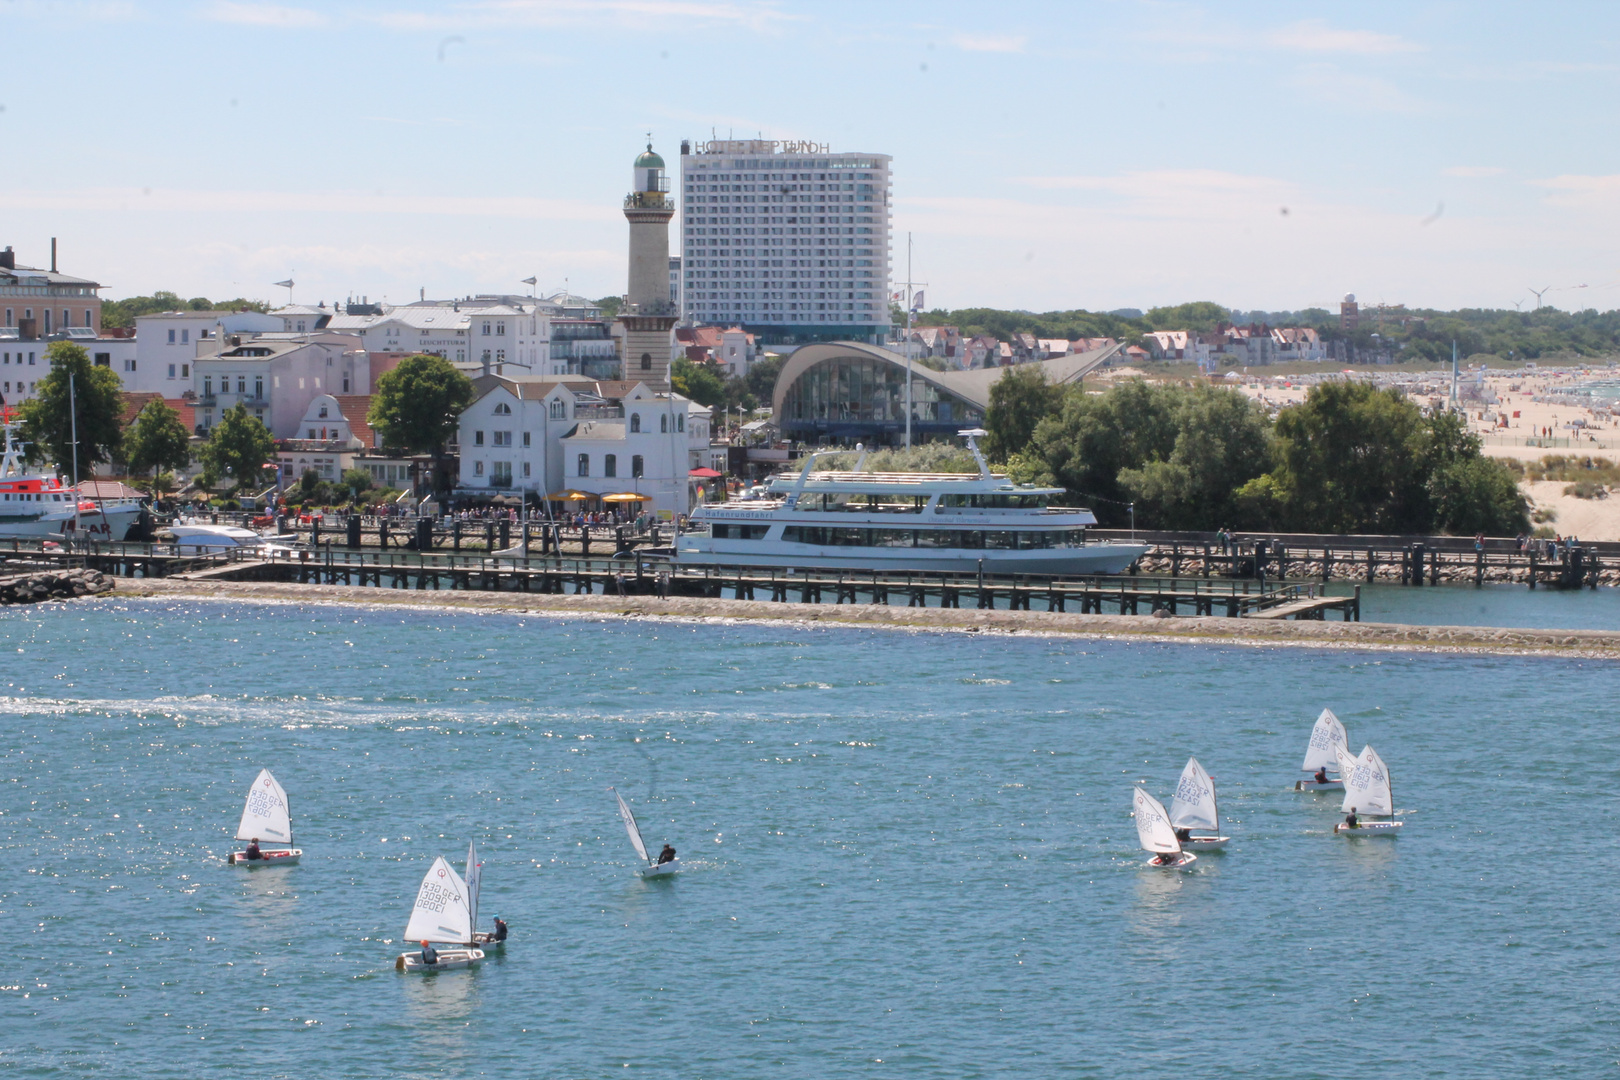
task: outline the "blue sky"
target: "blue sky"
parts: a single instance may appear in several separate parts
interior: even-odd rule
[[[523,277],[597,296],[624,290],[626,231],[618,206],[646,130],[672,159],[682,137],[803,138],[894,157],[895,279],[904,278],[906,232],[931,305],[1109,309],[1208,299],[1247,310],[1336,305],[1341,296],[1433,307],[1533,305],[1532,286],[1561,308],[1620,308],[1620,5],[1449,3],[807,3],[740,0],[504,0],[256,3],[251,0],[0,0],[8,70],[0,85],[0,142],[9,164],[0,194],[0,241],[37,266],[59,236],[64,271],[100,279],[114,297],[168,288],[186,295],[284,297],[271,283],[293,275],[299,301],[521,291]]]

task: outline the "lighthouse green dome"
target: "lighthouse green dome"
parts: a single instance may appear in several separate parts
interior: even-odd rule
[[[635,168],[666,168],[665,163],[661,156],[653,151],[650,142],[645,152],[638,156],[635,162]]]

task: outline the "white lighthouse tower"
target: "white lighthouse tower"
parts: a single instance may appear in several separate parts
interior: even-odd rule
[[[629,223],[629,275],[627,301],[618,318],[623,325],[625,348],[623,377],[628,381],[643,382],[656,391],[670,390],[671,331],[679,316],[669,298],[669,223],[675,210],[662,157],[655,153],[649,141],[646,151],[635,159],[632,190],[624,199],[624,213]]]

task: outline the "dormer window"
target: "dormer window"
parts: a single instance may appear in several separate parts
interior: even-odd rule
[[[328,418],[328,406],[324,405],[319,407],[318,414],[318,418],[323,419]]]
[[[510,415],[512,411],[508,403],[502,402],[494,405],[493,414],[502,416]]]
[[[549,414],[551,419],[566,419],[567,415],[566,402],[559,398],[551,401],[550,405]]]

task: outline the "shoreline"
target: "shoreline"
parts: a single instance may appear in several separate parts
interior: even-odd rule
[[[173,599],[394,607],[442,613],[456,612],[796,625],[940,632],[980,632],[1163,643],[1326,648],[1620,660],[1620,631],[1566,630],[1313,621],[1269,621],[1215,617],[1154,617],[981,609],[809,604],[682,597],[579,595],[502,592],[397,590],[354,586],[246,582],[183,582],[170,579],[120,579],[115,589],[94,599]]]

